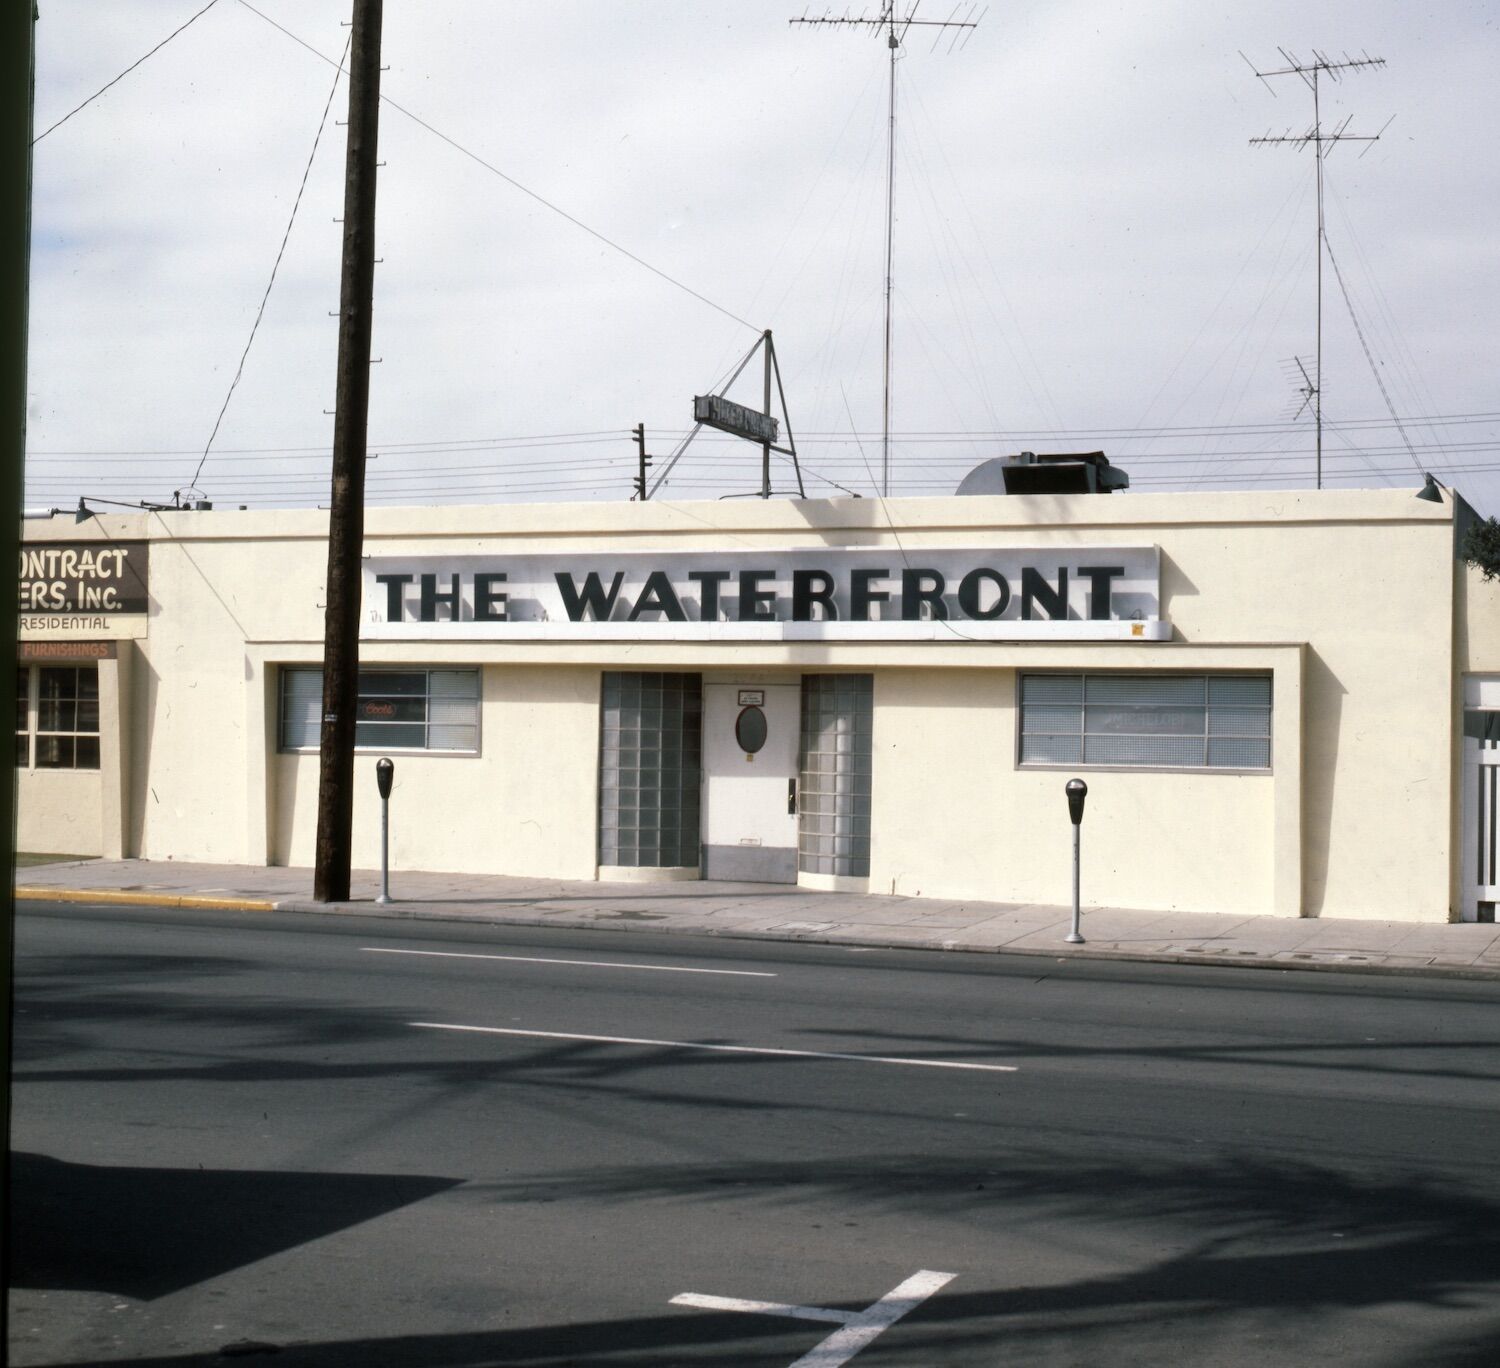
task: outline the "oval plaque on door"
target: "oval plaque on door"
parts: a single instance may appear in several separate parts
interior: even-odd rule
[[[764,746],[767,738],[767,724],[764,712],[757,706],[747,706],[740,711],[735,726],[735,733],[738,744],[746,754],[754,754]]]

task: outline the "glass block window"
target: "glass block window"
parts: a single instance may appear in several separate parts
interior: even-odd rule
[[[30,764],[30,730],[29,719],[30,697],[30,669],[21,665],[17,670],[16,696],[17,710],[15,764],[16,768],[28,768]]]
[[[688,868],[701,864],[700,798],[702,779],[702,678],[698,673],[606,672],[603,676],[601,719],[598,856],[600,865]]]
[[[1022,764],[1072,766],[1098,765],[1170,769],[1270,769],[1272,683],[1268,675],[1171,675],[1143,674],[1030,674],[1021,676],[1020,759]]]
[[[100,762],[98,668],[93,665],[81,666],[44,666],[39,668],[34,733],[34,766],[40,769],[99,769]]]
[[[873,709],[873,676],[868,674],[803,675],[801,703],[799,810],[799,871],[855,877],[869,876]]]
[[[355,748],[368,751],[419,750],[477,754],[479,749],[479,671],[475,669],[406,668],[361,670],[359,675]],[[321,741],[322,673],[320,668],[286,667],[281,671],[280,748],[285,751],[317,750]]]

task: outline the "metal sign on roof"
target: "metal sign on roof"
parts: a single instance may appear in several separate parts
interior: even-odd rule
[[[757,443],[775,443],[778,439],[779,423],[771,415],[754,410],[729,400],[719,394],[694,397],[694,418],[697,422]]]

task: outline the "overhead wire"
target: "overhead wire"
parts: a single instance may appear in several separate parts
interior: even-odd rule
[[[1375,300],[1377,316],[1390,343],[1389,353],[1403,372],[1409,393],[1418,396],[1429,411],[1437,409],[1437,401],[1396,317],[1395,313],[1355,229],[1352,217],[1346,210],[1337,189],[1337,178],[1330,178],[1325,188],[1342,224],[1344,238],[1351,246],[1355,262],[1360,267],[1371,297]],[[1424,419],[1414,416],[1408,421],[1432,428]]]
[[[514,188],[641,267],[739,324],[758,333],[764,331],[637,255],[522,183],[382,92],[380,100],[455,150],[498,177]],[[334,66],[333,60],[245,0],[237,0],[242,6],[324,62]]]
[[[961,262],[972,280],[974,273],[946,216],[941,212],[923,144],[914,131],[908,138],[908,161],[914,173],[911,179],[918,192],[915,197],[916,205],[934,243],[932,256],[948,298],[950,314],[960,343],[967,353],[968,369],[958,366],[916,307],[909,308],[908,314],[917,330],[925,330],[933,345],[943,357],[951,374],[963,380],[992,424],[998,427],[1001,420],[993,402],[991,386],[983,382],[986,372],[980,363],[978,341],[964,296],[959,287],[957,265]],[[905,303],[913,302],[903,286],[896,291]],[[946,391],[946,376],[938,376]],[[957,412],[958,405],[950,398],[950,406]],[[915,82],[909,84],[912,95],[916,93]]]
[[[913,183],[919,192],[915,200],[934,242],[933,258],[949,299],[949,305],[959,338],[968,355],[969,371],[964,378],[991,422],[998,427],[1000,420],[994,401],[992,369],[987,371],[980,363],[978,336],[968,304],[975,298],[984,303],[1023,383],[1030,390],[1033,403],[1040,407],[1037,390],[1011,345],[1009,331],[1001,324],[970,257],[959,240],[950,215],[940,204],[933,168],[927,155],[929,141],[935,149],[937,163],[947,175],[945,195],[963,204],[962,187],[952,167],[937,126],[928,113],[916,80],[909,80],[904,90],[911,98],[907,148]],[[960,288],[960,267],[973,287],[966,293]],[[929,330],[932,341],[946,357],[947,351]],[[910,316],[921,325],[920,311],[913,309]],[[948,356],[949,366],[957,373],[963,374]]]
[[[31,140],[33,146],[100,97],[189,27],[217,4],[219,0],[210,0],[207,4],[143,55],[97,91]]]
[[[553,482],[585,488],[631,471],[634,462],[624,458],[578,468],[542,463],[519,466],[453,467],[397,471],[370,476],[370,488],[427,493],[480,487],[493,480],[510,481],[518,492],[528,477],[555,476]],[[281,472],[225,474],[221,480],[226,487],[292,495],[301,490],[326,488],[326,476]],[[1341,478],[1352,478],[1364,472],[1352,468],[1356,461],[1384,482],[1407,467],[1376,463],[1407,454],[1399,448],[1324,453],[1331,472]],[[1500,453],[1500,444],[1491,444],[1455,458],[1437,455],[1422,468],[1469,474],[1492,470]],[[1169,481],[1190,486],[1198,480],[1182,467],[1197,459],[1191,454],[1161,461],[1133,471],[1132,482]],[[971,467],[966,463],[927,466],[903,482],[937,492],[948,492]],[[1286,452],[1241,460],[1239,471],[1214,475],[1214,480],[1259,478],[1262,474],[1286,475]],[[828,485],[855,494],[844,482],[863,465],[851,459],[838,459],[803,469]],[[700,462],[687,486],[712,482],[743,467],[742,459],[723,456]],[[65,497],[74,487],[70,480],[59,479],[32,482],[32,492]],[[133,477],[90,474],[91,483],[119,488]],[[1255,467],[1282,467],[1281,471],[1256,471]]]
[[[1260,362],[1265,355],[1273,338],[1279,334],[1281,323],[1310,265],[1305,258],[1293,276],[1278,281],[1278,267],[1291,239],[1295,225],[1294,217],[1288,220],[1288,229],[1267,277],[1266,286],[1253,312],[1220,352],[1220,359],[1224,359],[1237,340],[1238,347],[1231,362],[1223,390],[1212,411],[1215,417],[1226,413],[1233,378],[1237,373],[1243,377],[1238,394],[1227,409],[1227,416],[1232,419],[1240,410]],[[1254,338],[1257,321],[1274,299],[1278,282],[1282,290],[1280,306],[1265,327],[1253,359],[1247,365],[1246,354]],[[1209,462],[1218,458],[1216,452],[1205,459],[1204,474]]]
[[[326,124],[327,118],[342,75],[352,39],[351,31],[322,111],[310,152],[302,174],[283,236],[264,292],[237,367],[189,486],[194,489],[244,370],[245,364],[262,320],[288,243]]]
[[[1009,329],[1003,324],[975,268],[964,258],[977,296],[983,301],[993,323],[1034,403],[1056,421],[1061,422],[1061,412],[1047,384],[1045,372],[1029,345],[1027,329],[1022,325],[1014,303],[1004,285],[1003,278],[990,253],[988,243],[992,233],[981,232],[978,218],[964,193],[962,180],[954,171],[942,139],[934,136],[932,142],[946,172],[953,199],[963,209],[980,256],[989,269],[991,282],[1005,307],[1011,323]],[[914,108],[931,128],[936,126],[923,101],[917,82],[908,82]],[[1012,335],[1020,343],[1020,353],[1012,342]]]
[[[1399,417],[1369,345],[1340,267],[1325,234],[1324,244],[1357,336],[1378,388],[1393,421],[1419,474],[1424,473],[1406,430]]]
[[[892,435],[908,445],[965,446],[983,442],[1041,446],[1050,442],[1091,441],[1125,444],[1162,439],[1281,437],[1297,435],[1301,425],[1291,422],[1263,422],[1206,427],[1202,425],[1153,428],[896,430]],[[592,447],[628,442],[631,434],[622,428],[562,433],[439,439],[408,442],[370,441],[372,458],[424,457]],[[197,449],[31,449],[26,455],[32,474],[46,467],[93,463],[103,459],[128,459],[137,464],[173,461],[198,454]],[[1486,447],[1491,443],[1436,439],[1437,428],[1500,427],[1500,411],[1450,414],[1428,413],[1409,415],[1404,422],[1432,429],[1436,440],[1414,444],[1419,451],[1442,453]],[[216,458],[231,465],[280,461],[316,461],[329,459],[332,447],[325,443],[309,446],[216,448]],[[1325,420],[1325,433],[1364,433],[1396,429],[1390,417]],[[851,442],[856,435],[843,428],[837,431],[816,430],[799,432],[799,445],[835,446]],[[1190,459],[1188,454],[1171,451],[1133,451],[1126,457],[1133,460]],[[1225,458],[1272,455],[1281,449],[1237,448],[1220,452]],[[707,434],[701,441],[725,447],[736,439]],[[873,439],[878,434],[866,432],[857,435]]]
[[[1156,390],[1145,404],[1139,421],[1143,424],[1170,385],[1189,356],[1197,355],[1202,338],[1238,287],[1246,271],[1295,198],[1298,209],[1308,193],[1305,183],[1299,182],[1292,186],[1282,204],[1262,230],[1260,236],[1241,260],[1239,267],[1196,332],[1186,344]],[[1174,407],[1168,418],[1174,417],[1196,390],[1200,380]]]
[[[457,501],[504,502],[520,496],[560,493],[579,500],[614,497],[597,479],[587,481],[536,479],[519,481],[503,471],[493,480],[423,481],[422,494],[429,496],[457,496]],[[1242,471],[1192,478],[1180,472],[1134,475],[1131,486],[1144,488],[1265,487],[1308,488],[1311,477],[1288,470],[1283,467],[1261,472]],[[236,502],[271,504],[278,506],[306,506],[324,495],[321,482],[307,489],[283,487],[251,490],[237,497]],[[895,479],[893,497],[918,497],[951,493],[951,486],[926,477]],[[1459,478],[1492,474],[1500,470],[1500,460],[1461,463],[1432,462],[1430,470]],[[718,475],[700,475],[691,482],[692,497],[702,497],[716,490],[745,491],[742,477]],[[413,497],[410,489],[372,486],[370,495],[394,503],[410,503]],[[102,478],[92,489],[96,496],[134,493],[134,488]],[[1363,472],[1354,470],[1325,472],[1325,480],[1357,481]],[[1404,464],[1375,466],[1371,472],[1378,476],[1398,476],[1408,469]],[[66,503],[76,491],[55,495],[39,490],[35,495],[40,502]],[[819,472],[811,472],[803,470],[848,494],[858,493]]]

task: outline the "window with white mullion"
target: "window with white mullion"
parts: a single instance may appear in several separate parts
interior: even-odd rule
[[[1021,679],[1020,758],[1022,765],[1089,765],[1173,769],[1268,769],[1270,765],[1271,681],[1268,675],[1170,675],[1143,672],[1127,674],[1022,675]]]
[[[25,683],[30,703],[26,713],[28,769],[95,770],[100,769],[100,717],[98,669],[95,665],[37,666],[34,697],[29,676]],[[18,758],[22,723],[18,706]]]

